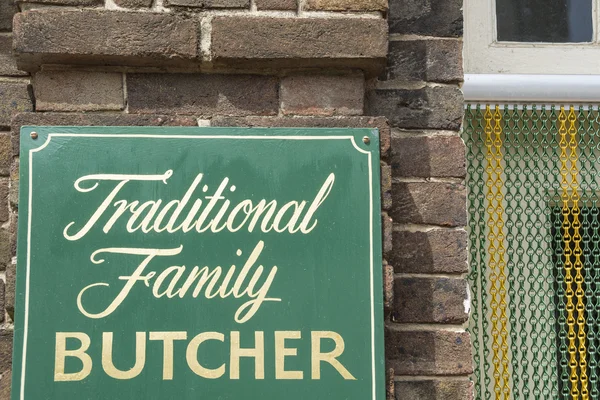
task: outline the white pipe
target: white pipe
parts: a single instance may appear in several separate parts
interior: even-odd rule
[[[520,103],[524,102],[545,103],[571,103],[587,104],[600,102],[600,75],[563,75],[485,74],[466,74],[462,89],[466,103],[475,101],[487,103],[498,102],[511,102]]]

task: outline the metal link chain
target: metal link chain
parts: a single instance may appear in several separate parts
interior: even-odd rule
[[[600,184],[600,111],[591,108],[531,107],[510,108],[506,104],[503,109],[477,106],[467,107],[463,136],[467,145],[467,168],[469,255],[471,270],[468,275],[472,297],[472,312],[469,327],[474,348],[475,371],[473,377],[476,399],[583,399],[600,400],[600,202],[598,198]]]

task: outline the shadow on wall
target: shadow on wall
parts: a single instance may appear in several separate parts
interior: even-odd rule
[[[462,123],[463,115],[463,96],[459,88],[454,86],[426,86],[413,89],[374,88],[368,91],[366,97],[366,115],[381,115],[387,117],[391,126],[399,126],[405,129],[441,129],[458,131]],[[393,81],[381,82],[386,85]]]
[[[467,320],[468,310],[465,305],[468,298],[466,281],[459,277],[414,277],[400,276],[395,279],[395,304],[392,316],[392,322],[407,323],[438,323],[461,324]]]
[[[435,131],[403,128],[392,130],[390,164],[392,172],[392,206],[388,213],[394,222],[392,245],[393,251],[387,259],[397,273],[465,273],[467,269],[467,234],[463,227],[467,225],[466,190],[464,183],[466,175],[466,158],[464,142],[456,131]],[[459,127],[463,111],[461,101],[456,112],[457,121],[449,123]],[[397,110],[407,114],[413,111]]]
[[[392,186],[392,208],[390,214],[396,224],[420,224],[447,227],[460,227],[467,225],[466,206],[466,193],[464,184],[465,170],[465,152],[463,140],[457,135],[426,136],[418,132],[409,134],[404,132],[395,132],[392,139],[392,151],[391,164],[394,180]]]

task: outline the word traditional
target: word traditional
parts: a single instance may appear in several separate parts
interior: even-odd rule
[[[75,221],[70,222],[63,230],[63,235],[67,240],[74,241],[81,239],[97,224],[101,224],[101,219],[111,213],[110,206],[115,207],[102,229],[107,234],[121,217],[128,217],[126,228],[129,233],[140,231],[147,233],[152,231],[173,233],[180,231],[187,233],[193,230],[200,233],[209,231],[215,233],[225,230],[236,232],[244,229],[251,233],[258,229],[265,233],[270,231],[309,234],[316,226],[318,221],[314,218],[314,214],[330,193],[335,181],[335,174],[330,173],[311,202],[292,200],[281,205],[275,200],[268,201],[264,198],[257,202],[246,198],[232,206],[231,201],[224,194],[228,187],[230,192],[235,192],[236,186],[230,184],[229,178],[225,177],[214,192],[201,198],[196,198],[180,223],[180,218],[203,178],[203,172],[197,175],[182,198],[166,202],[162,199],[149,200],[144,202],[137,200],[130,201],[117,198],[121,190],[131,181],[162,181],[165,185],[173,174],[173,170],[167,170],[163,175],[94,174],[83,176],[76,180],[74,184],[75,189],[82,193],[92,192],[102,183],[113,183],[114,187],[83,225],[78,228]],[[202,193],[208,192],[208,185],[203,185]]]

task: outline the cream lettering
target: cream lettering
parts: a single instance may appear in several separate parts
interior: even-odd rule
[[[168,179],[172,176],[173,172],[171,169],[160,175],[133,175],[111,174],[101,174],[87,175],[80,178],[75,181],[74,186],[77,191],[84,193],[90,192],[96,189],[99,185],[99,181],[115,181],[119,182],[96,210],[81,229],[74,234],[69,234],[68,231],[75,223],[74,221],[68,224],[63,231],[63,235],[66,239],[74,241],[83,238],[96,223],[110,205],[124,185],[131,181],[162,181],[166,184]],[[91,187],[82,187],[82,183],[89,181],[96,181]]]
[[[272,266],[267,273],[263,265],[256,265],[264,247],[264,241],[259,241],[246,260],[242,268],[238,270],[234,263],[225,271],[220,265],[213,268],[194,266],[184,279],[187,269],[186,265],[172,265],[159,272],[155,271],[145,272],[151,261],[156,257],[168,257],[180,254],[184,246],[168,249],[110,248],[99,249],[91,255],[91,261],[95,264],[102,264],[106,260],[97,256],[107,253],[140,256],[145,257],[131,275],[119,276],[125,283],[115,297],[103,311],[97,312],[91,312],[84,304],[84,297],[87,292],[92,289],[98,290],[102,287],[111,287],[107,282],[97,282],[84,287],[79,293],[77,299],[77,305],[81,313],[89,318],[97,319],[109,316],[124,302],[137,282],[143,282],[146,287],[150,288],[153,298],[172,298],[176,296],[183,298],[189,294],[192,287],[191,298],[197,298],[202,295],[207,299],[232,297],[238,299],[249,299],[241,304],[234,315],[234,320],[238,323],[245,323],[254,316],[265,302],[280,302],[280,298],[268,297],[269,290],[276,276],[278,270],[277,266]],[[242,256],[242,251],[238,250],[237,257]]]
[[[218,313],[227,308],[236,324],[246,324],[265,308],[269,312],[273,302],[282,302],[282,289],[274,285],[278,272],[295,267],[265,260],[268,253],[263,238],[275,235],[308,235],[318,227],[321,207],[332,193],[336,177],[333,172],[323,175],[304,198],[274,194],[259,196],[251,186],[227,176],[214,177],[202,171],[185,179],[183,188],[174,191],[163,188],[175,174],[171,168],[160,174],[92,174],[79,177],[73,184],[83,202],[87,193],[93,192],[97,199],[87,214],[77,215],[64,222],[63,236],[66,240],[77,241],[87,238],[96,240],[99,233],[107,244],[91,253],[90,260],[94,267],[120,271],[109,277],[95,278],[86,282],[74,299],[80,313],[91,320],[117,316],[133,304],[152,307],[160,302],[190,305],[211,309],[216,302],[225,300],[227,307],[216,307]],[[198,377],[208,379],[237,379],[253,376],[255,380],[265,379],[265,369],[272,369],[277,380],[321,379],[321,367],[336,371],[342,380],[356,379],[342,363],[345,344],[341,335],[332,331],[253,331],[237,330],[226,332],[186,332],[179,326],[177,331],[134,332],[133,340],[135,350],[124,365],[118,354],[121,339],[120,332],[102,332],[94,337],[78,332],[56,332],[54,381],[76,381],[85,379],[91,374],[93,362],[110,378],[122,380],[136,379],[147,374],[146,355],[162,345],[162,380],[171,381],[178,373],[176,357],[184,357],[190,370]],[[255,237],[252,242],[229,247],[222,261],[199,262],[184,253],[184,246],[196,256],[202,257],[201,251],[213,251],[214,238],[199,235],[222,233],[227,239],[220,248],[228,248],[238,237],[227,233],[239,233],[240,238]],[[155,234],[165,235],[167,244],[130,244],[135,234],[144,242],[142,235],[148,234],[146,243],[155,243]],[[121,231],[130,234],[126,245],[115,241]],[[207,350],[218,355],[216,362],[207,358]],[[83,367],[74,368],[71,361],[78,361]],[[182,354],[182,341],[186,341],[186,352]],[[298,357],[299,353],[309,353],[311,357]],[[96,359],[99,344],[101,348],[100,359]],[[251,334],[242,342],[240,337]]]
[[[198,188],[204,177],[203,173],[198,173],[180,199],[125,199],[120,196],[125,185],[145,185],[145,180],[166,183],[173,174],[173,170],[167,170],[163,175],[139,175],[101,174],[87,175],[80,178],[74,184],[75,189],[82,193],[88,193],[103,185],[114,185],[109,193],[80,227],[80,221],[72,221],[63,229],[63,236],[72,242],[83,238],[97,225],[102,226],[103,233],[108,233],[120,225],[129,233],[141,232],[146,233],[154,232],[171,234],[176,232],[217,233],[226,230],[231,232],[260,230],[265,233],[272,232],[293,234],[299,232],[306,235],[318,225],[317,211],[331,193],[335,180],[335,174],[329,174],[312,200],[292,200],[284,202],[276,200],[243,198],[235,201],[229,197],[240,190],[225,176],[211,194],[208,185],[203,185],[202,190],[203,196],[199,198]]]
[[[102,373],[114,379],[129,380],[138,378],[141,372],[146,368],[148,377],[169,381],[177,379],[174,369],[174,359],[184,359],[190,371],[202,379],[222,379],[237,380],[243,378],[265,379],[265,371],[269,370],[276,380],[321,380],[321,366],[327,364],[329,369],[337,372],[335,380],[357,380],[341,362],[345,348],[344,340],[339,333],[331,331],[311,331],[308,339],[303,338],[300,331],[251,331],[242,333],[238,331],[222,332],[151,331],[130,333],[126,337],[126,346],[121,338],[113,345],[114,337],[113,332],[95,332],[91,336],[82,332],[56,332],[54,381],[81,381],[89,376],[95,363],[101,363],[101,368],[96,367],[95,373]],[[135,341],[135,350],[133,360],[128,362],[129,370],[119,370],[112,362],[113,353],[119,353],[124,348],[131,347],[131,340]],[[304,361],[298,364],[297,370],[286,369],[285,362],[299,356],[300,345],[304,339],[308,342],[303,348]],[[149,363],[146,366],[146,353],[160,351],[162,346],[163,366]],[[330,352],[322,352],[321,340],[333,340],[335,348]],[[75,339],[80,342],[75,350],[66,350],[66,339]],[[100,360],[93,358],[98,356],[92,352],[88,353],[91,343],[101,346]],[[200,349],[206,347],[212,347],[215,352],[216,360],[208,358],[206,353]],[[79,359],[80,368],[75,362],[71,364],[72,371],[65,371],[68,358]],[[176,349],[174,343],[189,340],[187,344]],[[274,359],[267,356],[269,352],[275,355]],[[241,363],[240,358],[248,359]],[[243,336],[245,345],[241,346]]]

